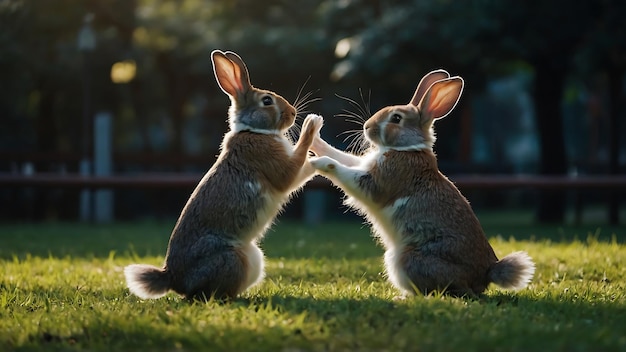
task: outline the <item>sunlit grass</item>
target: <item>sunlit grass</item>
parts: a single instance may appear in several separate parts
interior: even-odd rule
[[[367,228],[353,222],[311,226],[290,222],[278,223],[262,244],[267,256],[267,278],[233,302],[189,303],[172,294],[157,300],[144,301],[128,294],[121,269],[134,261],[161,265],[171,225],[167,223],[136,223],[105,225],[55,224],[0,225],[0,350],[249,350],[259,351],[338,350],[624,350],[626,345],[626,261],[625,234],[618,229],[607,234],[592,227],[567,227],[491,226],[488,216],[485,220],[492,245],[500,256],[516,250],[527,250],[537,263],[536,275],[530,287],[516,293],[502,291],[492,286],[481,301],[432,296],[398,301],[393,299],[398,293],[382,276],[382,249],[373,242]]]

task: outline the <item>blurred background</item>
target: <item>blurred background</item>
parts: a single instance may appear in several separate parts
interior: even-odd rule
[[[372,113],[384,106],[408,103],[421,76],[438,67],[465,78],[465,90],[456,111],[436,124],[438,139],[435,147],[441,170],[454,180],[456,175],[550,175],[574,177],[589,175],[624,175],[626,162],[625,139],[626,2],[619,0],[542,1],[434,0],[396,1],[378,0],[300,1],[254,0],[0,0],[0,174],[22,177],[38,175],[141,175],[147,173],[200,176],[212,166],[225,130],[229,100],[215,84],[209,54],[214,49],[237,51],[247,63],[254,86],[275,91],[294,103],[299,91],[321,99],[308,105],[307,109],[325,116],[324,138],[339,148],[347,148],[352,141],[340,132],[361,128],[339,116],[344,110],[360,111],[342,97],[349,97]],[[1,221],[89,220],[101,205],[110,209],[104,219],[176,218],[194,186],[109,189],[97,196],[76,187],[24,187],[0,183]],[[513,188],[509,189],[461,189],[477,209],[524,209],[532,212],[535,221],[552,222],[582,221],[588,213],[602,222],[624,222],[623,188],[595,188],[588,190]],[[283,216],[312,221],[353,216],[341,206],[341,193],[330,187],[310,187],[292,201]]]

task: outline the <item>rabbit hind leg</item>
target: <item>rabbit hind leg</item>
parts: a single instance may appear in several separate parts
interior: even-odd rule
[[[213,297],[217,299],[232,299],[248,287],[245,285],[250,267],[243,249],[227,244],[221,239],[209,235],[203,237],[196,242],[187,255],[194,263],[184,272],[184,296],[189,299],[207,300]]]
[[[410,289],[414,291],[417,290],[425,295],[438,292],[457,297],[476,297],[479,292],[475,292],[468,282],[466,270],[460,265],[446,260],[436,255],[422,253],[418,250],[413,249],[409,249],[402,252],[400,259],[400,264],[411,286]]]
[[[261,282],[265,275],[264,268],[264,255],[261,249],[254,243],[249,243],[236,251],[238,255],[244,263],[246,267],[246,275],[242,290],[245,290]]]

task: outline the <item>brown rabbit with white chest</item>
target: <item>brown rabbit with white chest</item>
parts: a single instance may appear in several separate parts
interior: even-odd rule
[[[320,116],[309,115],[304,123],[301,135],[294,147],[285,134],[295,121],[297,110],[283,98],[272,92],[255,88],[250,83],[246,65],[236,53],[215,50],[212,55],[215,76],[220,87],[231,99],[229,114],[230,131],[225,134],[218,159],[198,184],[183,209],[171,235],[163,268],[142,264],[129,265],[124,270],[129,290],[140,298],[157,298],[172,290],[188,298],[232,298],[263,279],[264,273],[264,256],[257,244],[292,193],[313,176],[314,170],[307,160],[308,150],[324,121]]]
[[[417,289],[424,294],[441,290],[456,296],[474,296],[482,293],[491,282],[508,289],[520,289],[528,284],[534,273],[534,264],[526,252],[516,252],[498,260],[468,202],[453,184],[438,169],[436,157],[432,149],[435,137],[432,125],[435,120],[445,117],[454,107],[460,98],[464,83],[460,77],[450,77],[446,71],[437,70],[428,74],[421,80],[411,101],[406,105],[384,107],[364,123],[364,134],[371,147],[364,155],[358,156],[337,150],[317,136],[311,148],[319,157],[310,159],[313,166],[347,194],[346,204],[356,209],[369,220],[386,250],[384,260],[389,280],[405,294],[415,294]]]

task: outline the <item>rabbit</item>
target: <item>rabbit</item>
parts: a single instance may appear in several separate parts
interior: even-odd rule
[[[299,139],[294,146],[286,136],[288,129],[295,123],[297,110],[282,97],[274,92],[258,89],[251,85],[246,65],[236,53],[216,50],[211,54],[215,77],[220,88],[230,98],[229,119],[229,130],[224,136],[217,160],[201,180],[184,206],[171,234],[163,268],[142,264],[133,264],[125,267],[124,271],[129,291],[143,299],[161,297],[171,290],[189,299],[232,299],[264,278],[264,254],[257,244],[291,195],[312,177],[315,171],[307,161],[310,145],[324,123],[321,116],[311,114],[305,119]]]
[[[373,227],[373,232],[385,248],[384,263],[389,281],[402,292],[401,298],[420,292],[425,295],[436,292],[457,296],[477,297],[481,295],[491,282],[505,289],[520,289],[526,287],[534,275],[535,265],[527,252],[518,251],[498,260],[484,233],[482,228],[469,203],[454,185],[439,171],[433,147],[435,140],[433,122],[444,117],[452,111],[460,98],[464,85],[462,77],[451,77],[445,70],[434,70],[422,78],[409,104],[385,107],[374,114],[364,123],[363,134],[370,147],[363,155],[358,156],[335,149],[317,135],[310,149],[317,155],[308,159],[318,172],[329,179],[347,194],[345,203],[366,217]]]

